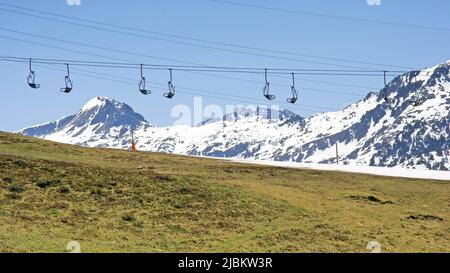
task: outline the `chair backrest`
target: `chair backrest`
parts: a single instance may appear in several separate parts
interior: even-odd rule
[[[142,94],[147,95],[151,94],[151,90],[146,89],[146,81],[145,77],[142,77],[140,82],[139,83],[139,90]]]
[[[36,89],[41,88],[39,87],[42,85],[35,83],[35,75],[34,71],[30,71],[30,75],[29,73],[27,80],[28,78],[28,84],[31,88]]]
[[[298,93],[293,84],[291,87],[291,89],[292,97],[287,99],[287,103],[288,102],[292,104],[295,104],[298,99]]]
[[[270,85],[267,81],[265,85],[263,88],[263,95],[269,100],[274,100],[276,97],[274,95],[270,94]]]
[[[70,80],[69,76],[65,76],[65,87],[60,89],[61,92],[66,93],[70,93],[72,91],[73,87],[73,83],[71,79]]]
[[[175,94],[175,90],[174,86],[173,86],[171,81],[169,81],[168,84],[168,92],[163,94],[163,96],[169,99],[172,99],[173,98]]]

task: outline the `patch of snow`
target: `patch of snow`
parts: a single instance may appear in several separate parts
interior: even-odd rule
[[[89,110],[95,107],[100,107],[104,106],[108,98],[104,97],[100,97],[98,96],[90,100],[82,107],[81,112]]]
[[[231,159],[227,159],[227,160],[238,163],[262,165],[267,166],[272,166],[289,168],[310,169],[328,171],[338,171],[354,173],[372,174],[372,175],[396,177],[425,179],[430,180],[443,180],[450,181],[450,171],[419,170],[415,169],[409,169],[398,167],[391,168],[385,167],[359,166],[346,165],[328,164],[314,164],[290,162],[271,161],[253,160]]]

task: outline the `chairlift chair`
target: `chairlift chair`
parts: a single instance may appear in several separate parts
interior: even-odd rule
[[[67,71],[67,75],[65,77],[65,87],[60,89],[61,92],[64,93],[69,93],[71,92],[73,87],[73,83],[71,79],[70,80],[70,75],[69,64],[66,64]]]
[[[262,90],[263,90],[263,94],[266,98],[266,99],[270,100],[274,100],[276,98],[275,95],[270,94],[270,84],[267,79],[267,69],[265,69],[265,85]]]
[[[163,96],[169,99],[172,99],[174,97],[175,93],[175,89],[172,83],[172,69],[169,69],[170,75],[170,79],[168,83],[168,92],[163,94]]]
[[[140,81],[138,87],[139,85],[139,90],[143,95],[147,95],[151,94],[151,90],[147,89],[146,88],[146,79],[143,75],[143,66],[141,63],[140,68],[141,79]]]
[[[40,88],[41,85],[36,83],[35,80],[35,73],[32,69],[31,65],[32,61],[31,57],[29,60],[29,70],[30,72],[27,78],[27,82],[30,87],[34,89],[36,89]]]
[[[291,87],[292,97],[287,99],[287,103],[288,102],[292,104],[295,104],[297,102],[298,98],[298,93],[296,89],[295,88],[295,75],[294,73],[290,74],[292,75],[292,85]]]

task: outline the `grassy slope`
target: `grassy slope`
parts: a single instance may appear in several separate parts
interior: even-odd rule
[[[127,151],[83,148],[8,134],[0,133],[0,252],[16,251],[25,252],[63,252],[68,241],[79,240],[83,252],[130,252],[240,251],[285,252],[365,252],[367,243],[373,240],[379,241],[386,252],[450,252],[450,182],[380,177],[368,175],[308,170],[299,170],[238,164],[222,161],[144,152],[133,154]]]

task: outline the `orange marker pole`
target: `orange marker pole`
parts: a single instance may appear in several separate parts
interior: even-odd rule
[[[132,139],[132,153],[135,153],[136,151],[136,144],[135,144],[133,131],[131,131]]]

